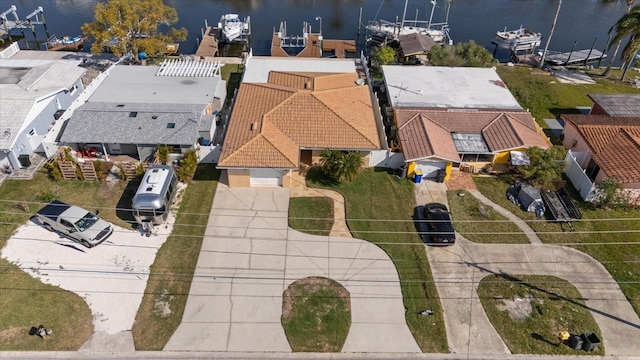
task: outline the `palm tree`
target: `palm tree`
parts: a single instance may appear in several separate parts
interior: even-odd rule
[[[338,181],[343,182],[350,182],[354,180],[358,174],[363,165],[364,160],[359,152],[355,151],[350,151],[343,154],[342,165],[339,172],[337,177]]]
[[[619,50],[622,41],[618,41],[615,48],[614,53],[610,60],[604,73],[603,72],[603,76],[607,76],[614,62]],[[627,12],[628,14],[631,10],[632,6],[635,2],[635,0],[626,0],[628,6],[626,14]],[[608,50],[609,49],[613,44],[611,41],[608,46]],[[613,28],[613,27],[609,30],[609,34],[610,34]]]
[[[609,33],[615,30],[615,34],[611,40],[610,44],[621,42],[625,37],[630,36],[629,40],[623,49],[621,56],[622,60],[629,65],[633,62],[635,56],[640,50],[640,5],[636,5],[630,9],[630,11],[620,18],[614,26],[610,29]],[[628,67],[626,67],[622,75],[621,80],[624,80]]]
[[[562,0],[559,0],[558,3],[552,26],[544,49],[543,54],[540,61],[539,68],[542,68],[544,65],[548,50],[549,45],[555,29],[558,17],[562,4]]]
[[[363,159],[359,152],[353,151],[345,152],[337,150],[326,149],[321,152],[321,161],[322,170],[325,174],[334,178],[340,182],[349,182],[354,180],[363,165],[364,160]]]

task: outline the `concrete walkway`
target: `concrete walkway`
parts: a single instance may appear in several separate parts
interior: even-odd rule
[[[477,190],[471,189],[467,191],[484,204],[490,206],[494,209],[499,213],[514,223],[522,230],[529,240],[531,244],[537,245],[541,245],[542,242],[533,229],[524,221],[508,210],[492,201],[486,197]]]
[[[350,292],[352,323],[343,351],[352,353],[369,352],[421,352],[405,322],[405,313],[397,272],[393,263],[379,247],[362,240],[338,237],[314,236],[287,228],[287,214],[290,191],[282,188],[231,188],[219,183],[181,325],[164,348],[170,351],[291,352],[281,323],[283,291],[294,281],[310,276],[324,276],[340,282]]]
[[[334,221],[330,234],[330,236],[351,238],[352,236],[350,231],[346,222],[345,205],[344,197],[340,193],[327,189],[311,188],[307,187],[305,178],[296,171],[291,174],[292,178],[291,183],[291,197],[327,197],[331,199],[333,203]]]
[[[573,284],[580,292],[599,326],[602,334],[606,355],[627,355],[631,356],[640,354],[640,320],[615,281],[601,264],[586,254],[571,248],[549,245],[478,244],[459,238],[455,246],[441,248],[433,247],[427,248],[427,253],[444,310],[450,350],[456,353],[491,354],[508,352],[507,348],[487,318],[476,293],[478,284],[484,276],[503,273],[515,276],[523,274],[550,275],[565,279]]]

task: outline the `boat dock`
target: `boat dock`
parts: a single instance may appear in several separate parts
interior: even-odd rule
[[[271,56],[278,57],[287,57],[292,56],[312,58],[330,57],[341,58],[345,58],[349,53],[356,54],[356,45],[354,40],[324,39],[321,33],[312,33],[310,23],[303,22],[303,35],[288,36],[286,33],[286,22],[281,22],[279,31],[274,31],[272,39]]]
[[[586,49],[584,50],[579,50],[567,52],[559,53],[553,53],[549,52],[546,57],[545,60],[546,63],[557,66],[563,66],[581,64],[579,63],[586,64],[590,62],[600,61],[608,56],[601,51],[594,49]]]
[[[195,55],[200,58],[205,57],[213,57],[218,56],[218,42],[220,38],[221,34],[221,29],[208,26],[203,33],[197,49]]]

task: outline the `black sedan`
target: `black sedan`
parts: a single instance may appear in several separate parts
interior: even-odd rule
[[[455,242],[455,234],[450,214],[446,206],[439,203],[429,203],[423,207],[419,207],[417,212],[418,214],[417,228],[424,242],[433,245],[453,245]]]

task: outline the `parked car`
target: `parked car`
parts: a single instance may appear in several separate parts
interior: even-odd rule
[[[76,206],[70,205],[58,200],[55,200],[38,211],[35,215],[45,228],[51,231],[56,231],[89,248],[98,245],[109,237],[113,233],[113,228],[111,224],[101,219],[95,214]]]
[[[455,242],[455,234],[450,213],[445,205],[438,203],[429,203],[424,206],[419,213],[418,229],[423,240],[426,243],[434,245],[453,245]]]

